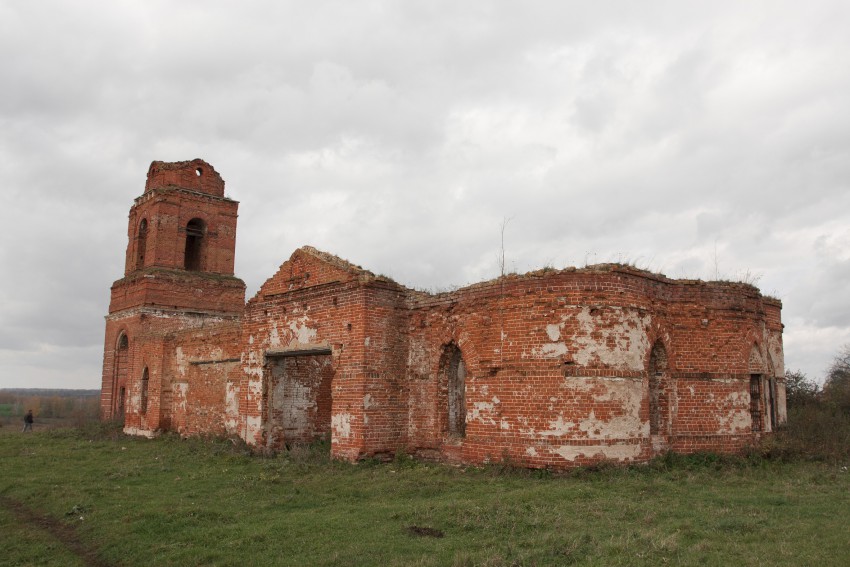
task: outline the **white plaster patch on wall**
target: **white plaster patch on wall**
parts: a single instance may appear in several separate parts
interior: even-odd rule
[[[644,422],[640,417],[640,405],[643,398],[643,380],[629,380],[622,378],[611,378],[603,380],[591,379],[602,387],[602,391],[593,396],[596,402],[612,402],[623,408],[616,416],[606,421],[598,418],[592,413],[587,419],[579,421],[579,429],[585,432],[590,439],[620,439],[630,437],[644,437],[649,435],[649,422]]]
[[[250,398],[252,396],[258,398],[262,395],[262,381],[258,380],[249,380],[247,384],[248,386],[248,392]]]
[[[253,377],[257,379],[261,379],[263,372],[262,367],[258,366],[243,366],[242,369],[243,372],[250,377]]]
[[[366,394],[364,397],[363,401],[363,405],[364,409],[371,409],[377,407],[378,407],[378,405],[374,400],[371,394]]]
[[[537,450],[533,447],[527,447],[525,451],[525,454],[529,456],[534,457],[538,455]]]
[[[571,462],[580,457],[593,458],[600,458],[618,461],[637,458],[639,456],[641,449],[640,445],[634,444],[622,444],[618,445],[600,445],[576,446],[564,445],[552,450],[552,452]]]
[[[408,354],[408,364],[411,372],[414,377],[424,377],[428,375],[429,371],[429,361],[428,350],[421,340],[411,339]]]
[[[494,408],[494,403],[488,402],[473,402],[472,409],[468,412],[467,421],[477,421],[492,425],[496,425],[495,419],[492,415]]]
[[[189,362],[184,353],[182,347],[178,346],[175,352],[175,362],[177,371],[181,377],[185,377],[188,368]]]
[[[155,432],[148,430],[144,430],[139,428],[126,426],[123,430],[124,433],[129,435],[146,437],[147,438],[152,438],[155,436]]]
[[[785,376],[784,353],[782,342],[782,337],[781,333],[770,333],[767,340],[768,348],[768,352],[774,367],[775,376]]]
[[[538,433],[541,436],[549,437],[554,436],[560,437],[565,435],[574,429],[575,425],[571,422],[565,421],[563,415],[559,415],[555,420],[549,422],[549,429]]]
[[[560,357],[568,353],[568,349],[565,343],[561,342],[557,343],[546,343],[539,347],[532,348],[531,353],[533,357],[544,358],[555,358]]]
[[[270,348],[275,348],[280,347],[281,341],[279,332],[278,327],[276,323],[274,323],[269,334],[269,344]]]
[[[637,437],[644,437],[649,435],[649,424],[642,422],[637,412],[626,406],[622,415],[618,415],[606,421],[595,416],[595,412],[591,411],[589,417],[578,422],[578,429],[586,434],[588,439],[603,439]]]
[[[576,363],[585,366],[598,362],[607,366],[638,371],[642,371],[644,358],[650,347],[647,332],[651,324],[651,317],[648,313],[642,316],[636,311],[619,307],[606,307],[600,314],[592,315],[590,306],[582,306],[574,316],[578,324],[578,329],[571,342],[576,346],[573,356]],[[568,316],[562,316],[563,321],[567,320]]]
[[[785,383],[777,382],[776,387],[777,413],[778,423],[783,424],[787,422],[787,395]]]
[[[341,413],[332,415],[331,425],[333,432],[333,438],[344,439],[351,437],[351,424],[352,418],[351,414],[345,413]]]
[[[131,412],[137,413],[140,411],[141,405],[140,397],[140,393],[136,392],[129,396],[128,401],[128,410]]]
[[[371,337],[366,336],[364,340],[364,345],[367,347],[369,347],[371,342]]]
[[[225,389],[225,429],[228,434],[235,434],[238,428],[238,422],[239,404],[238,395],[239,387],[238,383],[227,381]]]
[[[245,439],[248,444],[257,444],[261,438],[262,428],[262,420],[260,416],[248,416],[246,419],[246,434]]]
[[[548,324],[546,327],[547,336],[549,337],[550,342],[556,342],[559,340],[561,333],[561,325],[557,324]]]
[[[718,427],[717,432],[720,434],[728,433],[729,434],[746,434],[752,432],[752,417],[749,411],[738,409],[726,413],[718,421]]]
[[[188,407],[187,401],[188,399],[189,386],[188,382],[178,382],[173,384],[173,388],[175,404],[176,409],[186,413]]]
[[[610,377],[604,378],[581,376],[576,376],[574,377],[566,377],[563,383],[563,387],[575,392],[590,392],[598,388],[602,380],[624,380],[621,378]]]
[[[562,437],[570,434],[585,433],[585,438],[597,439],[640,437],[649,435],[649,424],[642,421],[640,417],[640,410],[643,393],[643,381],[616,377],[599,378],[595,377],[571,377],[564,385],[575,393],[592,393],[593,401],[609,406],[614,405],[620,408],[612,418],[606,420],[599,418],[593,410],[586,418],[573,421],[565,420],[563,414],[559,414],[555,419],[549,422],[549,429],[541,432],[523,430],[524,433],[550,437]]]
[[[317,330],[308,325],[308,318],[306,314],[289,322],[289,327],[293,335],[293,338],[289,344],[307,344],[312,342],[317,336]]]
[[[502,418],[499,424],[499,428],[502,430],[510,430],[511,428],[510,424],[506,419]]]
[[[242,366],[242,371],[247,375],[259,381],[263,379],[263,363],[264,357],[258,350],[250,350],[245,357],[244,353],[241,357],[244,361],[247,357],[247,364]]]
[[[731,434],[750,433],[752,426],[752,421],[749,409],[749,395],[747,392],[730,392],[721,402],[719,409],[716,413],[718,419],[717,432],[721,434]]]

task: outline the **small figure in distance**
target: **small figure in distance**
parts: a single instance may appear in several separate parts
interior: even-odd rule
[[[32,410],[30,409],[24,417],[24,425],[21,433],[28,431],[32,432],[33,428],[34,419]]]

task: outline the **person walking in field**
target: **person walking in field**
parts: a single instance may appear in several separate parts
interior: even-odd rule
[[[24,425],[21,433],[28,431],[32,432],[33,428],[34,419],[32,410],[28,410],[27,414],[24,417]]]

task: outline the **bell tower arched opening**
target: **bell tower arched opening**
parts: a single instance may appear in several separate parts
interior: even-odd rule
[[[189,271],[203,271],[203,255],[205,240],[205,224],[203,220],[199,218],[193,218],[188,222],[185,230],[186,234],[184,261],[184,268]]]
[[[139,225],[137,236],[136,249],[136,256],[135,269],[138,270],[143,269],[145,265],[145,259],[147,246],[148,220],[143,218]]]

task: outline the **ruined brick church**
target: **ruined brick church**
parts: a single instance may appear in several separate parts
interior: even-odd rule
[[[130,208],[124,277],[113,283],[106,325],[101,403],[102,419],[122,421],[126,433],[150,436],[166,430],[185,435],[237,435],[256,448],[272,450],[325,438],[334,457],[351,460],[399,453],[469,464],[508,461],[522,466],[562,468],[601,461],[641,462],[667,450],[732,452],[741,449],[786,420],[781,303],[744,283],[675,280],[626,266],[609,264],[506,276],[446,293],[430,294],[414,290],[309,246],[297,249],[246,303],[244,283],[233,275],[238,203],[224,196],[224,181],[210,164],[198,160],[174,163],[152,162],[143,193]]]

